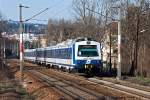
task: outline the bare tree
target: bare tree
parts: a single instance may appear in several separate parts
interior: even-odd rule
[[[123,50],[123,56],[122,56],[124,67],[123,67],[124,69],[126,65],[131,66],[131,68],[130,73],[136,75],[142,75],[147,76],[149,72],[148,71],[147,69],[149,64],[149,59],[147,55],[149,54],[148,49],[149,44],[145,41],[148,41],[150,37],[147,33],[150,32],[149,29],[149,17],[150,19],[149,12],[150,14],[149,5],[150,0],[135,0],[132,2],[128,2],[128,6],[126,10],[126,14],[125,19],[124,18],[122,29],[123,27],[123,33],[124,38],[123,43],[123,47],[122,52]],[[126,71],[128,69],[129,67],[126,67]],[[129,1],[131,0],[127,0]]]
[[[79,36],[90,36],[92,37],[96,32],[96,21],[95,14],[87,9],[88,8],[92,10],[95,10],[96,4],[95,0],[74,0],[73,3],[73,8],[77,16],[76,17],[77,22],[78,20],[78,25],[79,23],[81,27],[82,26],[81,30],[77,31],[82,35]]]

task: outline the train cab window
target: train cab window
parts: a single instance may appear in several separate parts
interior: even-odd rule
[[[78,56],[83,57],[93,57],[98,56],[97,46],[95,45],[79,45],[78,50]]]

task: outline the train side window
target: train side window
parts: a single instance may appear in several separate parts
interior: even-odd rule
[[[46,56],[49,57],[50,57],[50,53],[48,49],[46,52]]]
[[[50,50],[50,56],[52,59],[52,50]]]
[[[67,58],[69,58],[69,49],[67,49]]]
[[[46,56],[51,57],[51,53],[49,49],[48,54],[48,55]]]
[[[52,58],[54,58],[54,50],[52,50]]]
[[[62,49],[60,49],[60,59],[62,56]]]
[[[64,58],[66,58],[66,49],[64,49]]]
[[[49,51],[51,52],[51,56],[53,59],[53,50]]]
[[[69,60],[70,55],[69,51],[69,47],[67,50],[67,57]]]
[[[66,58],[66,49],[64,49],[64,58]]]
[[[47,49],[46,52],[46,57],[49,57],[49,53]]]
[[[58,58],[62,57],[61,56],[61,49],[59,49],[59,54]]]

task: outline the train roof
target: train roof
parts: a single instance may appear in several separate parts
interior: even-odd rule
[[[85,37],[87,38],[83,37],[78,37],[80,38],[72,39],[67,39],[67,40],[57,44],[57,45],[50,46],[43,48],[37,48],[38,51],[39,50],[49,49],[62,48],[66,48],[71,47],[74,43],[84,41],[95,41],[96,42],[93,38],[89,38]],[[27,51],[32,51],[37,50],[35,49],[27,49],[24,51],[29,52]]]
[[[75,42],[86,41],[95,41],[96,43],[96,40],[95,39],[86,37],[87,38],[83,37],[79,37],[76,39],[69,39],[65,41],[61,42],[63,43],[59,43],[55,46],[66,46],[67,45],[68,46],[74,44]]]
[[[46,48],[37,48],[37,50],[44,50]]]
[[[75,39],[75,42],[86,41],[97,41],[93,38],[85,37],[77,37],[79,38]]]
[[[26,49],[23,51],[28,52],[35,51],[37,49]]]
[[[72,43],[75,43],[74,39],[68,39],[67,41],[63,41],[63,42],[57,44],[57,45],[46,47],[47,48],[65,48],[70,47],[74,44]]]
[[[61,42],[63,43],[59,43],[55,46],[66,46],[67,44],[67,46],[71,45],[75,42],[74,39],[69,39],[66,41]]]
[[[95,41],[96,43],[96,40],[92,38],[89,38],[85,37],[87,38],[83,37],[79,37],[76,39],[67,39],[67,40],[57,44],[57,45],[46,47],[47,48],[66,48],[72,46],[75,42],[88,41]]]

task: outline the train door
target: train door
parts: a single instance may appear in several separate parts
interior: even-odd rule
[[[43,50],[44,54],[43,59],[44,57],[44,63],[46,66],[46,49],[44,48]]]

